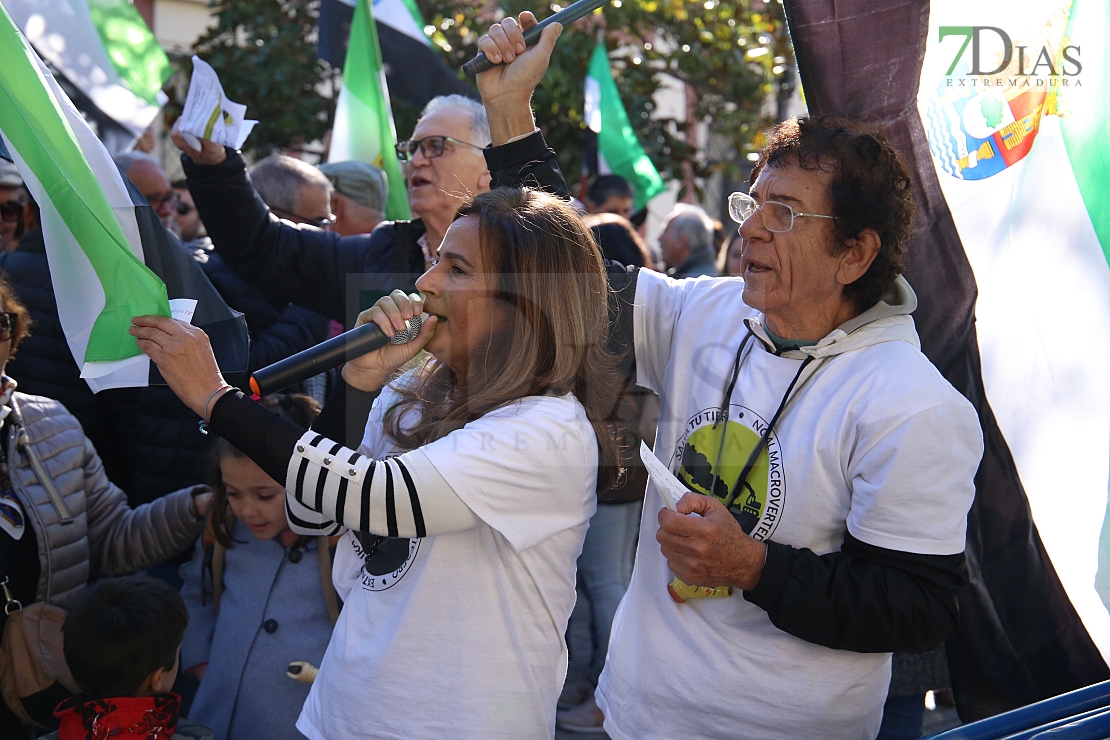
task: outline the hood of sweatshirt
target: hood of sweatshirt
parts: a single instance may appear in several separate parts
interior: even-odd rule
[[[890,341],[903,341],[920,350],[920,342],[913,319],[910,315],[917,307],[917,296],[904,277],[898,276],[890,288],[874,306],[836,328],[814,345],[783,351],[782,357],[798,359],[809,357],[822,359]],[[770,351],[774,351],[774,345],[765,328],[765,316],[761,313],[758,317],[744,320],[749,329]]]

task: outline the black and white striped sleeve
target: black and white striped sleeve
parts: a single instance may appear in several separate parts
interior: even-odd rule
[[[425,453],[418,449],[396,457],[379,460],[366,457],[316,432],[304,430],[235,392],[226,394],[217,401],[211,415],[211,427],[260,466],[271,477],[286,484],[287,515],[292,529],[301,534],[335,534],[345,528],[391,537],[422,537],[462,531],[477,526],[480,520],[445,481]]]
[[[297,442],[286,473],[287,510],[291,527],[303,534],[313,533],[334,534],[344,528],[392,537],[422,537],[461,531],[476,526],[480,521],[451,488],[420,449],[395,457],[374,461],[310,430]]]

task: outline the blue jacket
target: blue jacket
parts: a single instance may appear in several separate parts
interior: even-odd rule
[[[211,572],[204,572],[204,545],[198,541],[192,560],[179,570],[184,582],[182,592],[190,617],[181,651],[182,669],[207,662],[208,666],[188,715],[191,719],[213,729],[216,740],[304,740],[294,726],[311,686],[286,677],[287,665],[294,661],[306,661],[319,668],[333,630],[320,579],[316,538],[312,538],[300,552],[299,562],[292,562],[289,549],[283,548],[279,539],[259,540],[240,522],[232,531],[237,544],[226,551],[222,593],[218,615],[212,596]]]

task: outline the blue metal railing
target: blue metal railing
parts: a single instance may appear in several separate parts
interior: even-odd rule
[[[935,735],[931,740],[1083,740],[1110,737],[1110,680],[1051,698]]]

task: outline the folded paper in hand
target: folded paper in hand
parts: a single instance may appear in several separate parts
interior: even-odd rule
[[[680,499],[689,491],[655,455],[651,449],[641,439],[640,456],[652,480],[663,497],[667,508],[673,511],[677,511],[677,505]]]
[[[216,72],[210,65],[194,55],[192,59],[193,72],[183,112],[177,124],[177,129],[191,146],[199,150],[201,138],[210,140],[218,144],[239,149],[258,121],[244,119],[246,106],[230,101],[226,96]]]

